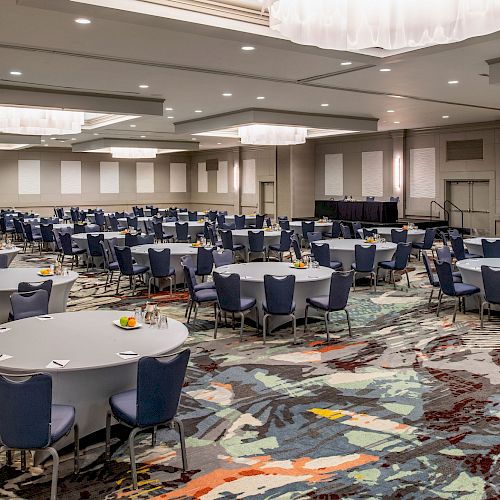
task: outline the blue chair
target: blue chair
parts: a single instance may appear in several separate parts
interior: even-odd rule
[[[122,229],[120,229],[118,221],[116,217],[112,215],[109,215],[108,219],[109,225],[108,229],[111,231],[116,232],[118,232]]]
[[[354,291],[356,288],[356,277],[358,273],[366,274],[370,274],[370,281],[373,282],[374,290],[376,292],[376,273],[374,267],[375,263],[376,247],[375,245],[363,246],[365,245],[355,245],[355,261],[351,266],[354,271],[353,281]]]
[[[392,202],[399,203],[400,199],[400,197],[399,196],[395,197],[391,196],[389,201]]]
[[[226,249],[221,250],[213,250],[212,252],[213,260],[215,268],[224,266],[234,264],[235,260],[234,253],[232,250]]]
[[[243,244],[233,244],[232,231],[230,230],[224,230],[222,229],[219,231],[221,236],[222,246],[224,249],[228,249],[234,252],[245,252],[246,248]]]
[[[138,246],[141,245],[150,245],[154,244],[155,239],[154,235],[148,235],[137,235],[137,240]]]
[[[184,243],[190,242],[191,238],[189,234],[189,226],[187,222],[183,223],[176,222],[175,224],[176,236],[176,242],[186,242]]]
[[[199,247],[197,253],[196,269],[195,272],[196,276],[200,276],[203,282],[206,276],[210,276],[212,272],[214,263],[213,261],[212,248]]]
[[[226,219],[224,214],[221,214],[219,213],[216,218],[218,226],[221,226],[226,223]]]
[[[217,220],[217,212],[212,210],[209,210],[208,214],[208,218],[209,220],[212,224],[216,222]]]
[[[489,241],[488,239],[482,239],[481,242],[482,243],[483,255],[484,258],[500,258],[500,240]]]
[[[254,254],[258,256],[261,255],[263,260],[266,261],[266,249],[264,241],[265,235],[263,230],[256,231],[248,230],[248,239],[249,245],[248,254],[248,258],[249,262]]]
[[[422,256],[425,268],[429,281],[429,282],[432,287],[428,302],[430,306],[433,297],[434,289],[439,288],[438,300],[441,295],[440,285],[438,276],[433,271],[428,257],[426,252],[422,252]]]
[[[120,293],[119,292],[120,281],[123,276],[129,277],[129,282],[133,294],[136,289],[137,276],[143,277],[145,273],[149,271],[149,267],[136,264],[133,264],[133,261],[130,247],[126,246],[124,247],[115,247],[115,252],[120,272],[117,284],[116,294]]]
[[[323,315],[327,336],[327,342],[331,339],[328,324],[332,312],[343,311],[345,312],[348,325],[349,335],[352,336],[351,326],[349,313],[346,308],[349,296],[351,286],[353,282],[353,271],[347,273],[333,272],[330,283],[329,295],[325,296],[320,296],[310,297],[306,299],[305,317],[304,334],[307,330],[309,307],[313,308],[317,310],[323,311]]]
[[[22,450],[24,458],[24,451],[48,451],[52,457],[53,464],[50,499],[55,500],[57,496],[57,488],[59,468],[59,456],[53,445],[70,433],[73,428],[74,435],[74,473],[79,474],[79,442],[78,427],[75,421],[75,410],[73,406],[57,404],[52,404],[52,380],[50,375],[41,373],[31,374],[0,374],[0,429],[0,453]]]
[[[75,223],[73,226],[73,234],[84,234],[87,232],[86,225],[87,224],[81,223]]]
[[[218,321],[220,313],[231,313],[234,317],[235,313],[240,315],[240,342],[243,338],[243,331],[245,320],[245,316],[255,309],[256,319],[256,324],[257,334],[259,331],[259,312],[255,298],[241,297],[240,282],[240,276],[237,274],[224,275],[214,271],[213,278],[215,283],[217,298],[215,318],[214,339],[217,338]]]
[[[436,249],[437,259],[438,260],[443,262],[447,262],[451,265],[453,270],[452,253],[447,245]],[[452,272],[454,280],[457,284],[462,282],[462,277],[460,271],[455,271],[457,272]]]
[[[188,211],[188,221],[190,221],[194,222],[198,220],[198,215],[197,211]]]
[[[29,294],[38,290],[45,290],[48,295],[48,301],[50,301],[51,294],[53,285],[53,280],[49,279],[44,281],[36,283],[25,282],[21,282],[18,284],[17,291],[18,292],[24,295]]]
[[[477,287],[472,285],[461,283],[455,283],[453,277],[451,265],[447,262],[436,261],[435,264],[442,294],[440,296],[437,309],[437,316],[439,316],[441,306],[442,296],[445,295],[456,298],[453,316],[453,324],[455,321],[457,312],[461,299],[467,296],[471,296],[479,293],[480,289]],[[465,300],[463,300],[463,309],[465,313]]]
[[[376,228],[372,229],[362,228],[363,238],[364,239],[378,235],[378,231]]]
[[[281,263],[284,253],[289,252],[292,242],[293,231],[287,230],[282,230],[280,236],[280,241],[279,245],[271,244],[268,248],[268,258],[270,257],[270,253],[273,252],[278,254],[278,259]]]
[[[362,237],[361,232],[362,226],[360,222],[352,222],[352,230],[354,237],[354,239],[361,239]]]
[[[162,222],[159,222],[153,221],[152,226],[153,224],[154,235],[157,242],[162,243],[165,241],[172,240],[173,238],[173,234],[164,234],[163,229]]]
[[[139,229],[138,226],[138,221],[137,217],[127,217],[127,227],[130,228],[130,227],[137,231]]]
[[[281,276],[264,275],[264,279],[265,301],[262,305],[264,314],[263,319],[263,343],[266,344],[266,331],[267,319],[273,316],[291,316],[293,323],[293,330],[294,344],[297,343],[296,332],[296,321],[295,312],[296,306],[294,301],[295,279],[295,275]]]
[[[245,215],[236,215],[234,216],[235,224],[235,229],[237,230],[241,230],[245,228],[246,223],[246,219]]]
[[[55,241],[53,230],[53,224],[49,223],[47,224],[40,224],[40,233],[42,242],[40,250],[41,250],[43,246],[50,249],[50,246],[54,246],[53,245]]]
[[[309,232],[307,235],[308,239],[308,243],[310,247],[312,243],[323,240],[323,233],[319,232]]]
[[[23,293],[15,292],[11,294],[10,299],[12,320],[14,321],[22,319],[44,315],[48,314],[48,310],[49,296],[46,290],[39,289],[33,292],[27,293]]]
[[[341,226],[339,221],[338,220],[334,220],[332,224],[331,238],[339,238],[342,234]]]
[[[317,262],[318,262],[320,266],[329,268],[337,270],[342,268],[342,263],[337,261],[330,261],[330,248],[328,243],[313,243],[311,246],[312,255]]]
[[[156,445],[156,432],[158,427],[177,427],[180,439],[183,472],[188,469],[185,438],[182,421],[176,418],[190,355],[190,349],[184,349],[183,351],[158,357],[142,357],[138,362],[136,388],[113,395],[109,400],[110,409],[107,414],[106,421],[106,448],[105,455],[106,461],[110,461],[111,421],[112,417],[121,424],[132,429],[128,439],[133,488],[136,491],[138,487],[134,440],[138,433],[148,430],[152,430],[152,446]]]
[[[343,239],[352,239],[352,235],[351,230],[349,226],[341,223],[340,226]]]
[[[287,220],[279,220],[278,223],[280,227],[281,230],[284,230],[289,231],[290,229],[290,222]]]
[[[396,251],[391,261],[382,261],[378,263],[376,274],[376,282],[378,282],[378,273],[379,269],[383,269],[389,271],[389,283],[392,281],[395,289],[396,288],[395,275],[395,271],[403,271],[406,275],[408,287],[410,287],[409,275],[407,268],[408,262],[412,248],[411,243],[398,243],[397,246]]]
[[[314,221],[302,221],[301,223],[302,237],[302,241],[306,243],[308,242],[308,233],[315,232],[315,225]]]
[[[102,248],[100,244],[101,241],[104,241],[104,235],[102,234],[93,235],[89,233],[85,236],[87,236],[87,244],[88,248],[87,255],[87,272],[89,269],[89,264],[91,263],[93,268],[95,268],[95,263],[94,258],[103,258],[102,252]]]
[[[176,287],[176,274],[175,269],[170,266],[171,256],[171,250],[168,248],[157,250],[149,247],[148,252],[150,267],[150,276],[148,280],[148,295],[151,296],[151,285],[158,279],[168,279],[170,287],[170,294],[173,294],[173,286]]]
[[[484,310],[485,306],[488,306],[488,321],[491,321],[491,304],[500,305],[500,268],[497,268],[483,265],[481,268],[484,292],[484,300],[481,301],[480,315],[481,321],[481,328],[484,328]]]
[[[101,249],[103,260],[104,268],[107,273],[105,287],[106,292],[108,284],[111,284],[113,277],[113,273],[119,271],[119,266],[117,261],[115,260],[114,247],[116,244],[116,238],[111,238],[113,239],[109,240],[107,245],[105,240],[99,242]]]
[[[265,217],[265,215],[256,214],[256,220],[255,229],[263,229],[264,225]]]
[[[301,260],[302,258],[301,250],[300,246],[299,237],[296,235],[292,235],[291,238],[291,250],[292,248],[294,254],[295,260]]]
[[[191,267],[183,263],[184,279],[188,287],[189,295],[189,299],[188,303],[189,307],[187,317],[187,323],[190,322],[192,312],[194,307],[194,315],[192,327],[195,328],[198,310],[200,305],[204,304],[213,303],[214,305],[214,313],[216,314],[217,291],[208,283],[202,283],[203,287],[199,286],[196,280],[195,271],[194,267]]]
[[[31,224],[27,223],[23,223],[23,227],[24,233],[25,238],[23,251],[26,252],[28,244],[32,246],[31,247],[33,252],[35,244],[37,244],[39,252],[41,253],[41,248],[42,238],[41,234],[33,234],[32,228]]]
[[[99,226],[100,231],[104,231],[106,225],[104,213],[100,212],[96,212],[94,216],[95,218],[95,224]]]
[[[451,244],[453,251],[455,257],[457,261],[460,261],[466,259],[481,258],[481,256],[476,254],[472,254],[467,251],[464,246],[463,239],[459,234],[454,234],[450,232],[450,236]]]
[[[215,247],[218,248],[222,248],[222,242],[218,239],[216,230],[214,226],[210,226],[208,229],[211,244]]]
[[[74,248],[72,242],[71,234],[67,233],[59,233],[59,239],[62,251],[61,262],[63,266],[65,257],[71,257],[71,268],[72,270],[76,261],[78,267],[78,256],[86,253],[86,249]]]
[[[403,229],[399,230],[400,229],[391,229],[391,241],[396,244],[401,243],[407,243],[407,241],[408,231]]]
[[[125,236],[125,241],[124,243],[126,247],[132,247],[140,245],[139,240],[139,235],[137,234],[126,233]]]
[[[421,255],[423,250],[431,250],[432,252],[435,237],[436,237],[436,228],[428,228],[425,230],[424,241],[422,242],[413,242],[412,245],[413,248],[418,250],[418,258],[420,261]]]

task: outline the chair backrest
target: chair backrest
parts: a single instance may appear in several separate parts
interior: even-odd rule
[[[23,223],[23,225],[24,233],[28,242],[33,242],[33,234],[31,225],[28,223]]]
[[[193,270],[193,271],[197,269],[196,268],[192,255],[185,255],[180,258],[180,262],[182,266],[183,267],[187,267]]]
[[[118,221],[116,217],[112,215],[110,215],[108,219],[109,221],[110,226],[112,230],[112,231],[117,232],[119,231],[119,226]]]
[[[363,246],[365,245],[355,245],[355,258],[356,270],[360,272],[369,272],[373,271],[376,252],[376,245]]]
[[[376,228],[372,229],[362,228],[363,236],[363,238],[367,239],[366,238],[374,236],[378,234],[378,230]]]
[[[342,236],[345,239],[352,239],[352,235],[351,230],[349,226],[341,223],[340,225]]]
[[[287,220],[279,220],[278,222],[281,229],[284,230],[290,230],[290,222]]]
[[[391,241],[394,243],[406,243],[407,241],[408,230],[391,229]]]
[[[183,263],[181,258],[181,262],[184,274],[184,279],[189,291],[190,298],[193,300],[195,297],[195,292],[194,288],[197,283],[196,279],[195,270],[194,266],[190,265],[192,262],[192,258],[190,263],[188,262],[187,264]],[[183,256],[186,257],[192,257],[190,256]]]
[[[434,228],[427,228],[425,232],[424,240],[423,245],[423,250],[431,250],[436,236],[436,229]]]
[[[49,296],[46,290],[41,289],[27,294],[16,292],[11,294],[10,299],[13,319],[18,320],[31,317],[48,314],[48,308]]]
[[[482,277],[484,290],[484,294],[486,301],[495,304],[500,304],[500,268],[481,265],[481,271]]]
[[[299,240],[297,235],[294,235],[291,239],[291,246],[294,252],[295,256],[295,258],[299,260],[302,258]]]
[[[312,242],[319,241],[323,239],[323,233],[319,232],[309,232],[307,235],[308,241],[310,245]]]
[[[219,250],[213,250],[212,253],[215,268],[227,265],[234,264],[234,252],[228,249],[224,249],[221,253]]]
[[[213,272],[213,278],[215,283],[219,306],[223,311],[234,312],[240,311],[241,307],[240,276],[235,273],[227,275],[223,275],[217,272]]]
[[[208,215],[209,221],[213,223],[216,222],[217,218],[217,212],[212,210],[211,209],[208,213]]]
[[[232,231],[230,230],[220,230],[221,239],[222,243],[224,249],[230,249],[232,250],[234,246],[233,244]]]
[[[45,243],[50,243],[54,242],[53,224],[41,224],[40,227],[41,234],[42,240]]]
[[[0,401],[4,402],[0,407],[0,441],[3,445],[16,449],[41,449],[50,445],[51,437],[52,383],[50,375],[40,373],[34,374],[12,375],[0,374]]]
[[[458,229],[450,229],[449,228],[448,233],[450,237],[454,237],[461,236],[461,235]]]
[[[65,255],[73,255],[72,241],[70,233],[59,233],[59,239],[62,250]]]
[[[196,263],[197,274],[201,276],[207,276],[211,274],[214,264],[213,260],[212,249],[210,248],[199,247],[197,253],[197,265]]]
[[[248,234],[249,248],[250,252],[265,252],[264,240],[265,236],[263,229],[259,231],[249,231]]]
[[[150,268],[151,275],[156,278],[160,278],[168,276],[170,273],[170,269],[171,251],[169,248],[159,249],[149,248],[148,252]]]
[[[280,234],[280,252],[287,252],[290,250],[292,239],[292,237],[294,233],[292,230],[282,230]]]
[[[256,217],[256,223],[255,225],[256,229],[263,229],[265,217],[265,215],[257,214]]]
[[[442,246],[444,247],[437,248],[436,251],[437,259],[442,262],[447,262],[451,264],[452,264],[452,257],[450,248],[447,246]]]
[[[360,222],[352,222],[352,230],[354,238],[355,239],[361,239],[361,236],[360,231],[362,228],[362,226]]]
[[[271,314],[289,314],[293,312],[293,303],[295,284],[295,275],[281,276],[264,275],[264,285],[267,311]]]
[[[27,295],[38,290],[45,290],[48,295],[48,300],[50,300],[51,293],[53,285],[53,280],[49,279],[39,283],[21,282],[18,284],[17,291],[23,295]]]
[[[99,241],[99,245],[101,248],[102,258],[103,256],[104,269],[109,269],[111,260],[110,257],[110,250],[104,239],[103,241]]]
[[[320,244],[316,243],[312,243],[311,248],[312,254],[314,258],[319,264],[321,266],[330,268],[330,248],[328,243],[324,243]]]
[[[130,247],[138,246],[139,244],[139,239],[137,234],[133,234],[127,233],[125,235],[125,246]]]
[[[411,253],[412,247],[412,243],[398,243],[397,246],[396,251],[393,258],[395,262],[395,270],[404,270],[407,266],[409,258]]]
[[[102,257],[102,251],[101,247],[99,243],[100,241],[104,241],[104,235],[102,234],[93,235],[91,234],[87,234],[87,239],[89,255],[93,257]]]
[[[345,309],[348,301],[350,290],[353,280],[353,272],[333,272],[331,277],[329,295],[329,311],[335,311]]]
[[[0,254],[0,269],[3,269],[8,268],[9,261],[8,256],[7,254]]]
[[[144,208],[141,207],[137,207],[137,209],[136,216],[139,217],[144,217]]]
[[[433,272],[427,253],[424,251],[423,253],[422,251],[422,256],[424,264],[429,281],[429,283],[433,286],[439,286],[439,280]]]
[[[127,217],[127,227],[131,227],[135,229],[136,230],[138,230],[138,221],[137,217]]]
[[[390,198],[390,202],[394,202],[399,203],[400,198],[398,197],[400,196],[395,197],[391,196]]]
[[[13,218],[13,222],[16,234],[20,235],[24,237],[24,230],[23,225],[19,219],[17,218]]]
[[[482,243],[483,255],[486,258],[500,258],[500,240],[498,240],[490,241],[486,239],[482,239],[481,242]]]
[[[442,292],[446,295],[455,296],[456,294],[453,277],[451,265],[449,262],[443,262],[438,260],[435,261],[435,265],[438,277]]]
[[[246,223],[246,219],[245,215],[235,215],[234,219],[235,221],[235,225],[236,229],[240,230],[245,228]]]
[[[100,226],[104,226],[105,224],[105,217],[103,213],[101,212],[96,212],[95,215],[95,224],[99,225]]]
[[[123,275],[129,275],[129,276],[133,274],[133,263],[132,259],[131,250],[129,246],[121,247],[115,247],[115,253],[119,267],[120,271]]]
[[[216,246],[217,242],[217,235],[215,227],[211,226],[208,228],[209,238],[210,236],[210,241],[212,245]]]
[[[197,211],[188,211],[188,221],[197,221],[198,219],[198,215]]]
[[[73,227],[73,233],[76,234],[81,234],[86,233],[86,225],[84,224],[75,223]]]
[[[190,355],[190,349],[185,349],[177,354],[157,357],[143,357],[138,361],[137,382],[137,424],[144,427],[171,421],[176,416]]]
[[[332,238],[338,238],[341,236],[342,232],[340,223],[338,220],[334,220],[332,224],[332,230],[331,235],[332,233]]]
[[[187,241],[188,239],[188,230],[189,226],[187,222],[181,223],[177,222],[175,223],[176,235],[177,239],[181,241]]]
[[[462,237],[458,236],[450,235],[451,240],[451,244],[455,257],[458,261],[463,260],[466,258],[465,250]]]
[[[220,226],[225,223],[225,215],[223,214],[218,214],[216,218],[217,220],[217,224]]]
[[[153,224],[154,234],[157,239],[163,239],[163,231],[162,222],[153,222]]]
[[[375,197],[371,196],[367,196],[366,199],[367,202],[373,202],[375,201]]]
[[[154,235],[148,235],[150,234],[146,235],[138,235],[137,238],[138,245],[154,244]]]
[[[310,232],[314,232],[315,230],[315,225],[314,221],[302,221],[301,225],[302,229],[302,234],[304,239],[307,239],[307,234]]]

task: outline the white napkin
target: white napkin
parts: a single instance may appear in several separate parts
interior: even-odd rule
[[[133,358],[138,356],[138,354],[136,352],[128,350],[129,351],[123,351],[116,353],[120,358],[125,359],[133,359]]]
[[[63,368],[68,364],[70,360],[68,360],[54,359],[56,360],[52,360],[47,366],[46,364],[46,368]]]
[[[0,354],[0,362],[5,361],[11,358],[12,358],[12,356],[7,354]]]
[[[41,321],[52,320],[53,318],[52,316],[46,315],[41,315],[43,316],[38,316],[35,318]]]
[[[7,327],[4,327],[0,328],[0,334],[3,333],[5,333],[11,330],[12,329]]]

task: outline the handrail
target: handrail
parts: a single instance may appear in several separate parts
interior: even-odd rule
[[[444,215],[449,225],[450,219],[450,214],[446,209],[446,208],[433,199],[430,204],[430,219],[433,219],[432,208],[434,204],[444,211]]]
[[[449,200],[445,200],[444,204],[445,208],[447,206],[447,202],[450,206],[450,207],[454,208],[460,212],[462,221],[461,226],[462,230],[464,227],[464,211],[457,206],[452,202]],[[451,208],[450,211],[451,213]]]

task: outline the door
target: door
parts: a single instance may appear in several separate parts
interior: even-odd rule
[[[450,213],[450,225],[454,227],[462,227],[462,210],[463,212],[463,227],[483,231],[488,231],[490,225],[489,198],[489,181],[478,181],[474,180],[464,181],[447,181],[446,198],[452,203],[447,203],[446,207]]]
[[[259,213],[268,215],[275,219],[275,195],[274,182],[261,182],[260,185]]]

